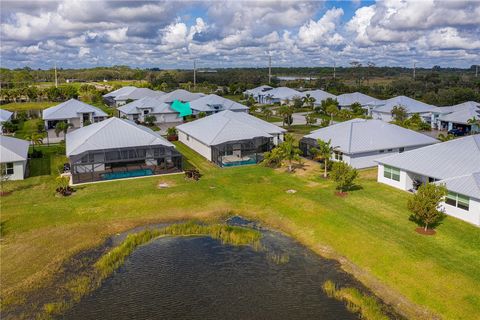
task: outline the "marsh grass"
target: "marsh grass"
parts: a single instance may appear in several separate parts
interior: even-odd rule
[[[378,302],[375,297],[366,295],[360,292],[358,289],[349,287],[342,288],[338,288],[334,282],[327,280],[322,287],[323,291],[328,295],[326,296],[345,302],[348,309],[352,312],[360,314],[362,319],[373,320],[388,320],[389,318],[384,313],[381,306]]]
[[[223,224],[202,224],[192,221],[190,222],[170,225],[164,228],[154,229],[149,229],[133,234],[129,234],[121,244],[102,256],[95,262],[91,271],[74,277],[65,284],[65,290],[66,294],[63,300],[47,303],[43,305],[43,313],[39,318],[48,318],[54,315],[60,315],[70,308],[75,303],[79,302],[81,298],[93,291],[101,285],[102,281],[108,277],[124,263],[126,258],[138,247],[149,242],[154,239],[164,236],[207,236],[219,240],[222,244],[238,246],[244,246],[249,245],[255,248],[260,246],[261,233],[257,230]]]
[[[267,252],[266,256],[268,260],[278,265],[287,264],[289,261],[290,257],[287,253],[283,253]]]

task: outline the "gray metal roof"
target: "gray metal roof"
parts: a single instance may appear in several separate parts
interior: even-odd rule
[[[190,108],[197,111],[202,112],[207,112],[228,110],[235,111],[245,111],[249,108],[241,104],[232,100],[221,97],[215,94],[210,94],[190,102]]]
[[[131,115],[132,114],[138,114],[142,112],[142,109],[151,109],[150,113],[158,114],[167,113],[178,113],[170,108],[170,105],[162,101],[158,98],[145,97],[134,101],[117,108],[120,111],[125,114]]]
[[[264,91],[264,95],[269,97],[273,99],[282,99],[280,100],[288,99],[292,99],[295,97],[302,97],[302,93],[296,90],[286,87],[277,87],[279,88],[274,88],[265,92]]]
[[[0,122],[10,121],[8,120],[10,120],[13,113],[7,110],[1,109],[0,110]]]
[[[319,139],[326,141],[331,140],[332,146],[337,148],[344,153],[348,154],[395,148],[430,145],[439,141],[423,134],[392,124],[379,120],[355,119],[339,123],[323,128],[314,131],[304,138]]]
[[[325,100],[329,98],[335,99],[338,97],[325,91],[321,90],[317,89],[319,90],[311,90],[302,92],[302,96],[304,97],[308,94],[316,100],[315,103],[321,103],[322,100]]]
[[[137,100],[146,97],[160,97],[166,94],[162,91],[152,90],[148,88],[134,88],[134,89],[130,91],[123,94],[119,94],[114,97],[115,102],[116,101]]]
[[[67,101],[55,106],[48,108],[44,110],[42,116],[44,120],[56,120],[76,118],[80,116],[79,113],[93,113],[93,117],[107,117],[107,114],[98,108],[77,100],[75,99],[71,99]]]
[[[372,105],[378,105],[378,107],[373,110],[373,112],[390,113],[395,106],[402,106],[406,109],[408,114],[419,113],[425,113],[432,112],[436,111],[437,107],[405,96],[399,96],[386,100],[380,101]]]
[[[436,184],[445,184],[447,189],[450,191],[471,197],[473,198],[480,199],[480,171],[470,174],[446,179],[436,182]]]
[[[272,87],[267,85],[264,85],[251,89],[246,90],[244,93],[245,94],[256,96],[258,96],[257,95],[272,89]]]
[[[437,107],[435,111],[435,113],[444,114],[450,113],[462,110],[471,108],[475,108],[476,106],[480,106],[480,103],[473,101],[468,101],[466,102],[451,106]]]
[[[86,126],[66,134],[66,152],[67,156],[77,155],[87,151],[134,147],[144,146],[161,145],[170,147],[174,147],[174,145],[149,128],[136,124],[130,121],[114,117],[104,121]]]
[[[272,137],[272,134],[279,134],[286,131],[279,127],[243,112],[234,112],[227,110],[194,121],[177,126],[177,129],[189,135],[203,143],[209,146],[216,145],[226,142],[250,139],[257,137]]]
[[[0,136],[0,163],[6,163],[10,162],[23,161],[27,160],[28,156],[29,142],[25,140],[4,136]]]
[[[468,120],[475,118],[480,121],[480,116],[477,112],[477,106],[480,106],[480,104],[474,104],[472,105],[468,105],[465,107],[460,107],[462,108],[457,107],[458,110],[452,112],[448,114],[444,114],[439,117],[439,119],[443,121],[456,123],[463,124],[467,124]]]
[[[440,143],[409,151],[399,154],[379,159],[377,162],[399,168],[408,171],[438,179],[444,179],[466,175],[480,171],[480,134],[477,134]]]
[[[115,97],[128,94],[132,92],[133,90],[137,89],[137,87],[131,86],[126,86],[124,87],[123,87],[103,95],[103,97]]]
[[[205,94],[201,93],[192,93],[186,90],[180,89],[178,89],[171,92],[167,93],[160,98],[160,100],[167,103],[171,103],[176,100],[183,102],[190,102],[205,96]]]
[[[348,93],[337,96],[337,100],[340,106],[349,106],[353,104],[354,103],[359,103],[363,106],[366,105],[370,105],[377,102],[382,101],[377,99],[359,92],[356,92],[352,93]]]

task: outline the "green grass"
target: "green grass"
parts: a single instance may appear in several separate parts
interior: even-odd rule
[[[13,112],[16,111],[40,110],[43,110],[52,106],[59,104],[58,102],[52,102],[46,101],[48,102],[33,102],[11,103],[7,103],[9,104],[2,105],[2,109],[5,109]]]
[[[188,163],[199,168],[203,176],[199,181],[187,181],[182,175],[162,176],[87,185],[78,188],[72,197],[60,198],[55,196],[53,179],[49,176],[39,176],[16,182],[6,182],[15,190],[11,195],[1,198],[2,253],[1,294],[6,299],[21,301],[22,292],[46,282],[62,262],[78,252],[100,245],[108,236],[148,223],[186,219],[212,220],[230,212],[261,221],[267,225],[285,232],[317,252],[330,257],[344,257],[351,262],[343,266],[378,293],[396,303],[400,295],[447,319],[480,319],[480,229],[448,216],[434,237],[425,237],[414,232],[415,225],[408,220],[409,212],[405,206],[410,194],[376,182],[376,170],[362,171],[358,182],[362,188],[352,192],[344,198],[334,196],[334,186],[331,181],[320,178],[320,167],[308,173],[300,171],[294,175],[260,166],[250,166],[220,169],[180,143],[176,143],[178,150],[184,154]],[[399,305],[412,318],[418,318],[410,305],[403,301]],[[160,182],[167,182],[171,187],[162,190],[157,187]],[[296,194],[286,194],[287,189],[296,189]]]

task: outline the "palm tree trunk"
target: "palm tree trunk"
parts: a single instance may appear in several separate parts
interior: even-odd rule
[[[325,159],[324,164],[324,178],[327,178],[327,173],[328,161],[329,160]]]

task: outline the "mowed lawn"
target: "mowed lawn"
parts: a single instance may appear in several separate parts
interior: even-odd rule
[[[2,105],[1,108],[12,112],[17,111],[41,110],[51,107],[60,103],[58,102],[44,101],[46,102],[28,102],[10,103]]]
[[[364,281],[371,275],[415,303],[446,319],[480,319],[480,229],[449,217],[438,228],[437,235],[430,237],[414,233],[415,225],[409,221],[406,202],[410,194],[376,183],[376,170],[363,171],[358,184],[362,187],[343,198],[335,196],[332,181],[321,179],[319,167],[310,168],[308,172],[299,171],[294,175],[278,170],[255,166],[221,169],[215,167],[181,144],[177,144],[179,149],[204,174],[199,182],[186,181],[182,175],[164,176],[86,185],[77,188],[76,194],[67,198],[56,198],[54,178],[49,176],[34,177],[21,182],[11,182],[9,187],[18,189],[10,195],[1,199],[2,205],[1,219],[3,236],[1,243],[2,295],[8,298],[19,292],[39,285],[55,272],[62,261],[77,252],[99,244],[111,235],[139,225],[161,221],[195,218],[202,219],[214,219],[229,213],[238,214],[261,221],[265,224],[284,231],[318,252],[333,252],[345,257],[365,271]],[[161,189],[157,187],[160,182],[169,182],[170,188]],[[296,194],[286,194],[287,189],[296,189]]]

